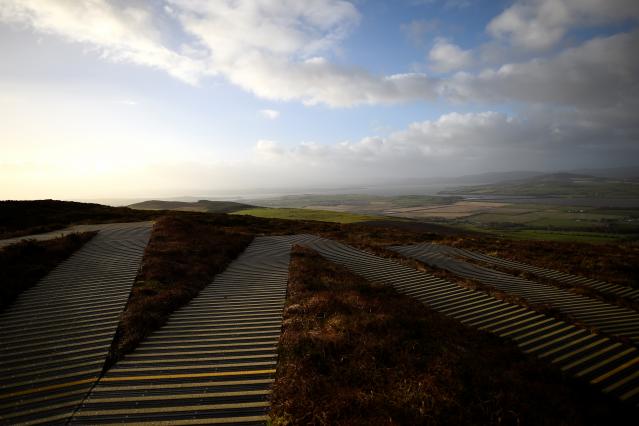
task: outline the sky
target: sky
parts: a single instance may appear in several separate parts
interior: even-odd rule
[[[0,199],[146,197],[239,193],[251,189],[338,187],[422,178],[517,170],[547,171],[634,166],[639,164],[639,2],[635,0],[304,0],[0,0]]]

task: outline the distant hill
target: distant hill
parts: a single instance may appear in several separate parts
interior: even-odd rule
[[[84,203],[54,200],[44,200],[22,201],[5,200],[0,202],[0,238],[8,238],[60,229],[73,224],[114,222],[142,221],[152,219],[157,213],[138,211],[123,207],[113,207],[91,203]]]
[[[529,178],[506,181],[488,185],[465,186],[446,192],[447,194],[462,195],[492,195],[515,196],[533,196],[540,197],[549,196],[572,197],[613,198],[639,198],[639,184],[633,181],[613,179],[582,174],[570,173],[553,173],[536,176]]]
[[[216,213],[230,213],[241,210],[253,208],[254,206],[248,204],[226,201],[220,201],[200,200],[196,202],[166,201],[158,200],[151,200],[133,204],[128,206],[129,208],[139,210],[163,210],[186,211]]]
[[[615,179],[632,180],[639,181],[639,167],[617,167],[619,168],[595,169],[586,169],[572,170],[571,173],[580,174],[584,174],[594,176]]]
[[[507,172],[491,172],[478,174],[457,176],[458,177],[446,177],[416,178],[404,179],[394,182],[398,184],[413,185],[425,184],[424,185],[440,184],[449,185],[475,185],[492,184],[504,181],[529,178],[542,175],[545,173],[533,171],[511,171]]]

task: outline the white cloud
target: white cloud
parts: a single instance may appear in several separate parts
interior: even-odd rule
[[[280,114],[280,112],[276,110],[270,109],[263,109],[259,111],[259,112],[262,117],[272,120],[279,118]]]
[[[360,104],[392,103],[417,99],[434,98],[435,94],[432,81],[423,74],[376,76],[356,67],[340,66],[333,64],[320,54],[335,47],[359,21],[359,14],[350,2],[331,0],[315,0],[306,2],[290,1],[276,1],[218,2],[214,4],[202,1],[172,0],[184,29],[199,40],[202,45],[210,51],[212,66],[233,83],[263,98],[277,100],[300,100],[307,104],[325,104],[335,107],[345,107]]]
[[[435,100],[440,96],[466,101],[476,99],[491,101],[553,102],[568,105],[613,103],[636,96],[638,58],[634,53],[638,41],[636,33],[595,39],[550,58],[506,65],[477,74],[460,73],[448,79],[436,79],[422,73],[375,75],[362,68],[334,63],[329,59],[346,35],[358,25],[360,14],[352,3],[339,0],[311,0],[304,2],[293,0],[221,0],[214,2],[202,0],[166,0],[157,4],[119,0],[0,0],[0,20],[25,25],[40,33],[53,34],[92,47],[108,60],[129,62],[163,70],[175,77],[194,85],[207,76],[218,76],[261,98],[282,101],[300,101],[308,105],[322,104],[335,107]],[[552,45],[571,27],[601,23],[639,15],[639,2],[626,0],[519,0],[490,23],[487,29],[496,36],[509,38],[515,43],[536,47]],[[474,64],[473,52],[463,49],[444,38],[438,38],[428,55],[433,70],[443,73],[468,68]],[[404,29],[410,33],[422,33],[428,26],[427,22],[415,21]]]
[[[437,38],[434,45],[428,55],[432,69],[438,72],[447,72],[466,68],[471,65],[473,59],[471,51],[462,49],[444,38]]]
[[[27,25],[39,32],[61,36],[71,41],[88,44],[99,49],[104,58],[114,61],[125,61],[161,69],[175,77],[192,84],[205,72],[200,62],[171,50],[163,45],[162,36],[155,26],[152,14],[149,10],[124,3],[119,5],[105,0],[77,0],[71,1],[49,0],[2,0],[0,4],[0,21],[20,23]]]
[[[489,69],[477,74],[459,73],[439,88],[445,96],[464,101],[479,100],[498,102],[518,101],[528,103],[545,103],[575,106],[582,109],[594,107],[624,105],[628,108],[639,99],[639,57],[633,53],[639,43],[639,30],[634,32],[593,39],[578,47],[567,49],[548,59],[537,59],[520,63],[507,64],[495,69]]]
[[[28,25],[38,32],[58,35],[73,41],[87,44],[99,50],[105,58],[159,68],[192,85],[208,75],[220,75],[242,88],[263,98],[277,100],[300,100],[308,104],[325,104],[336,108],[363,104],[394,103],[435,97],[434,82],[423,74],[406,74],[375,76],[360,68],[333,64],[321,55],[332,50],[359,23],[360,15],[352,3],[339,0],[312,0],[301,2],[294,0],[223,0],[212,2],[201,0],[167,0],[164,8],[154,9],[150,4],[100,0],[3,0],[0,4],[0,20]],[[185,39],[178,49],[171,49],[168,42],[177,37]],[[178,35],[165,33],[170,26],[184,32]],[[169,19],[173,25],[162,24],[162,19]]]
[[[608,162],[614,164],[624,160],[630,152],[639,153],[636,141],[639,134],[639,126],[618,110],[577,112],[573,111],[555,112],[541,108],[531,110],[518,117],[491,111],[476,113],[448,113],[437,119],[411,123],[406,129],[393,133],[386,137],[370,136],[354,142],[347,141],[330,145],[307,142],[288,147],[273,141],[260,141],[254,148],[254,164],[300,174],[319,183],[334,183],[420,176],[456,175],[492,170],[536,169],[541,170],[598,165]],[[623,131],[611,136],[607,129],[612,125],[619,125]]]
[[[553,46],[562,39],[570,29],[582,26],[594,26],[606,24],[612,22],[639,18],[639,3],[635,0],[517,0],[514,4],[492,20],[488,25],[487,29],[493,36],[506,39],[516,46],[532,49],[545,49]]]

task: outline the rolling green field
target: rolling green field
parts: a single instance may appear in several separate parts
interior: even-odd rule
[[[237,211],[231,214],[243,215],[247,215],[264,218],[270,218],[294,220],[310,220],[327,222],[346,223],[354,223],[375,220],[379,220],[379,217],[366,215],[356,214],[344,212],[337,212],[325,210],[299,209],[295,208],[255,208]]]
[[[601,178],[590,176],[558,173],[528,179],[504,182],[497,184],[471,186],[461,187],[447,192],[451,194],[498,195],[521,196],[552,196],[606,198],[639,198],[639,182],[632,180],[625,181]]]
[[[273,217],[289,219],[304,219],[348,223],[365,220],[397,220],[435,223],[516,239],[598,242],[608,242],[620,240],[636,240],[639,236],[639,209],[562,205],[550,205],[539,203],[509,203],[507,199],[496,203],[468,200],[460,201],[460,197],[404,196],[375,196],[357,194],[353,195],[314,195],[290,196],[264,201],[265,205],[284,208],[244,210],[240,212],[263,217]],[[459,213],[458,217],[445,215],[444,211]],[[413,211],[413,207],[424,207]]]

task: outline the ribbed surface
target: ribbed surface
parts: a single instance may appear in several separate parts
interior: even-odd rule
[[[391,248],[397,252],[424,262],[430,265],[444,269],[463,277],[473,279],[501,290],[522,297],[531,303],[548,304],[570,315],[586,324],[608,333],[629,338],[635,342],[639,342],[639,313],[633,310],[605,303],[589,297],[576,294],[564,289],[528,280],[499,271],[475,265],[453,257],[447,247],[433,244],[420,244],[416,245],[395,247]]]
[[[149,237],[151,223],[115,224],[106,226],[91,240],[36,285],[22,294],[0,317],[0,421],[4,424],[64,423],[72,413],[98,378],[113,338],[120,314],[126,303]]]
[[[400,292],[414,297],[433,309],[471,326],[486,330],[500,336],[514,340],[523,351],[532,354],[556,364],[563,370],[577,377],[588,381],[602,390],[634,405],[639,404],[639,353],[635,347],[613,342],[602,336],[535,312],[523,307],[498,300],[480,291],[471,290],[397,263],[336,242],[311,236],[296,236],[295,241],[305,244],[329,260],[342,265],[368,280],[392,285]]]
[[[448,255],[468,258],[494,265],[517,270],[529,272],[538,276],[557,281],[565,284],[589,287],[597,290],[601,292],[633,300],[639,300],[639,289],[634,289],[630,287],[608,283],[606,282],[578,276],[562,272],[530,265],[524,263],[500,258],[464,249],[445,246],[440,246]]]
[[[108,371],[73,418],[72,423],[83,424],[121,423],[136,424],[213,424],[222,423],[245,424],[265,423],[271,386],[276,366],[276,348],[280,333],[283,308],[286,296],[290,250],[291,244],[283,237],[257,237],[246,251],[186,306],[175,312],[164,327],[155,332],[133,352]]]
[[[10,245],[18,243],[25,239],[40,241],[54,239],[74,233],[78,233],[105,230],[113,230],[122,229],[131,226],[135,227],[144,222],[131,222],[129,223],[115,223],[93,224],[74,225],[66,228],[48,232],[17,237],[6,239],[0,239],[0,248]]]

